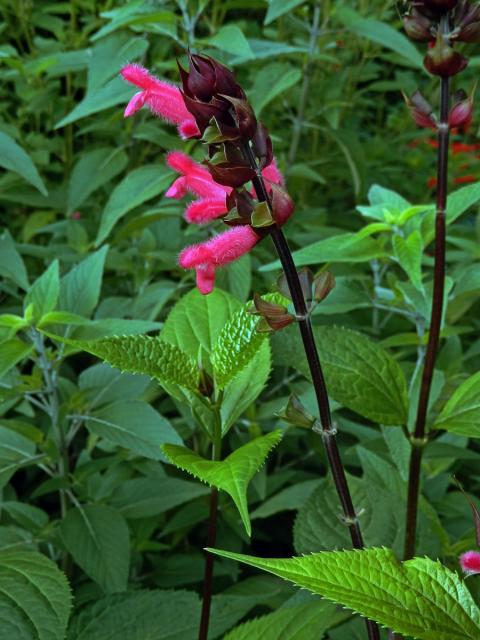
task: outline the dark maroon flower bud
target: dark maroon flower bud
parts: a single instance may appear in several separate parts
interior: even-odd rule
[[[258,294],[254,294],[254,307],[249,311],[255,315],[260,315],[264,321],[257,328],[258,331],[262,332],[279,330],[293,323],[296,319],[294,315],[290,314],[285,306],[269,302],[261,298]]]
[[[238,166],[226,163],[213,164],[207,161],[205,162],[214,180],[220,184],[237,188],[242,186],[247,182],[253,179],[256,175],[255,171],[248,166]]]
[[[410,110],[413,119],[418,126],[425,128],[437,128],[436,119],[433,113],[433,108],[420,92],[416,91],[410,98],[404,94],[405,101]]]
[[[473,91],[471,97],[467,96],[465,92],[461,91],[456,93],[455,99],[455,103],[449,114],[449,125],[451,128],[456,127],[460,127],[467,128],[471,123],[473,115]]]
[[[246,142],[252,139],[257,129],[257,121],[252,108],[246,99],[240,99],[225,95],[220,95],[220,97],[224,98],[230,102],[233,108],[235,115],[235,123],[238,128],[240,133],[240,137],[243,142]]]
[[[297,271],[304,299],[309,305],[313,299],[313,290],[314,276],[312,271],[308,267],[304,267]],[[286,298],[291,299],[291,296],[287,280],[284,273],[277,279],[277,290]]]
[[[268,186],[271,191],[271,198],[273,211],[272,212],[273,219],[280,225],[283,225],[288,219],[293,212],[294,208],[294,203],[287,191],[282,186],[272,183]]]
[[[408,36],[413,40],[427,42],[433,39],[435,31],[432,23],[427,16],[424,15],[414,8],[409,15],[404,16],[404,29]]]
[[[455,75],[462,71],[468,64],[468,60],[463,56],[452,48],[449,43],[447,38],[439,32],[437,35],[435,46],[430,49],[424,59],[424,65],[429,73],[443,77],[450,77]]]
[[[426,8],[438,13],[444,13],[453,9],[458,4],[458,0],[423,0],[423,3]]]
[[[257,159],[259,160],[260,168],[263,168],[271,164],[273,160],[273,145],[267,129],[261,122],[259,122],[254,136],[252,140],[252,149]]]
[[[194,99],[182,91],[183,100],[188,111],[193,115],[200,130],[203,133],[209,124],[212,118],[214,118],[219,122],[224,120],[227,125],[230,119],[233,126],[233,120],[228,116],[229,107],[228,103],[215,98],[210,102],[205,103]]]
[[[207,102],[211,100],[215,91],[216,80],[214,68],[210,60],[202,56],[189,54],[190,68],[188,73],[187,82],[188,89],[191,95],[200,100]]]
[[[455,36],[456,40],[463,42],[472,43],[476,43],[480,42],[480,21],[476,21],[478,22],[473,22],[461,28]]]

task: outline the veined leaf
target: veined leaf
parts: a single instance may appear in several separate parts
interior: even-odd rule
[[[68,511],[60,526],[60,534],[63,542],[77,564],[84,570],[86,574],[101,586],[107,594],[126,590],[130,560],[129,533],[128,527],[124,518],[117,510],[103,505],[87,504],[79,508],[75,508]]]
[[[236,450],[222,461],[215,461],[207,460],[185,447],[167,444],[162,446],[162,450],[167,458],[177,467],[186,471],[206,483],[226,492],[231,496],[237,507],[248,535],[251,535],[251,526],[248,513],[247,498],[247,489],[249,482],[265,461],[269,453],[280,441],[282,433],[279,429],[264,436],[256,438]]]
[[[257,332],[259,317],[249,313],[250,304],[246,304],[229,319],[223,327],[213,347],[211,355],[211,361],[213,366],[215,379],[220,388],[223,388],[243,370],[259,351],[268,334]],[[286,300],[279,294],[263,296],[267,301],[289,304]]]
[[[25,265],[21,256],[17,250],[14,240],[7,229],[0,237],[0,276],[9,278],[23,289],[27,290],[29,286],[28,277]]]
[[[35,319],[38,320],[45,314],[53,311],[57,303],[60,289],[59,270],[58,260],[54,260],[47,269],[31,286],[24,301],[24,310],[29,304],[33,304],[33,314]]]
[[[292,10],[296,7],[304,2],[306,0],[269,0],[269,4],[267,13],[264,22],[265,26],[269,24],[278,18],[282,15]]]
[[[274,612],[246,622],[237,627],[224,636],[224,640],[318,640],[323,634],[339,617],[338,611],[331,603],[314,601],[295,606],[286,606]]]
[[[397,632],[422,640],[476,640],[480,633],[480,610],[458,575],[440,564],[427,558],[416,558],[401,564],[391,550],[383,548],[358,551],[326,552],[288,559],[265,559],[224,551],[209,549],[212,553],[265,570],[353,610]]]
[[[413,285],[418,289],[422,289],[422,276],[421,267],[423,248],[422,238],[419,231],[415,230],[405,239],[399,235],[394,235],[392,241],[395,254],[401,266],[409,277]]]
[[[100,358],[104,361],[124,372],[147,375],[161,382],[174,383],[195,392],[198,388],[199,374],[195,361],[179,348],[162,340],[161,338],[142,335],[134,335],[132,336],[116,336],[95,341],[70,341],[80,348]]]
[[[42,195],[46,196],[48,192],[36,168],[29,155],[15,141],[15,140],[3,132],[0,132],[0,167],[10,170],[17,173],[36,188]]]
[[[437,418],[434,427],[437,429],[443,429],[463,436],[480,438],[480,371],[466,380],[452,395]]]
[[[0,640],[64,640],[71,604],[71,595],[69,586],[65,576],[51,560],[36,552],[29,552],[1,550],[0,555]]]
[[[105,260],[109,247],[105,246],[90,255],[74,267],[61,279],[58,309],[64,311],[79,314],[87,317],[91,315],[97,305],[99,300]]]
[[[14,337],[1,343],[0,344],[0,378],[2,377],[12,368],[18,363],[29,355],[33,349],[33,345],[26,343],[18,338]]]
[[[334,399],[361,415],[384,425],[397,425],[406,424],[408,412],[408,401],[406,380],[402,370],[394,358],[385,350],[365,336],[349,329],[337,327],[320,327],[315,332],[327,380],[328,387]]]

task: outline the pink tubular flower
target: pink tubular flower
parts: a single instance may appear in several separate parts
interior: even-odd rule
[[[480,574],[480,552],[474,551],[468,551],[460,556],[460,564],[463,571],[468,575]]]
[[[142,90],[133,96],[125,109],[124,116],[129,117],[138,111],[146,103],[153,113],[161,117],[170,123],[177,124],[180,135],[184,139],[197,136],[200,132],[193,117],[186,108],[179,88],[174,85],[160,80],[150,74],[147,69],[137,64],[128,64],[121,69],[121,74],[125,80]]]
[[[260,238],[250,226],[237,226],[212,238],[206,242],[190,246],[184,249],[179,256],[179,265],[186,269],[196,269],[197,279],[197,286],[202,294],[208,294],[213,290],[215,278],[215,271],[216,267],[228,264],[250,251]]]

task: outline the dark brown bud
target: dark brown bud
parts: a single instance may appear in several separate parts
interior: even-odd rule
[[[434,37],[435,31],[432,23],[427,16],[424,15],[414,8],[410,14],[404,17],[404,28],[406,33],[412,40],[424,42],[431,41]]]
[[[275,222],[282,226],[285,223],[294,211],[294,203],[287,191],[280,185],[272,183],[268,186],[271,191],[272,213]]]
[[[467,42],[480,42],[480,4],[471,5],[468,0],[461,0],[457,7],[455,14],[454,22],[456,26],[452,33],[450,34],[450,38],[458,41]]]
[[[267,129],[261,122],[259,122],[254,136],[252,140],[252,148],[255,155],[259,162],[261,168],[268,166],[273,160],[273,145]]]
[[[452,48],[449,43],[447,38],[439,32],[437,35],[435,46],[430,49],[424,59],[424,65],[429,73],[443,77],[450,77],[456,75],[468,66],[468,60],[463,56]]]
[[[314,281],[313,286],[313,296],[314,300],[318,303],[324,300],[334,288],[336,283],[334,277],[332,273],[328,271],[324,271],[317,276]]]
[[[269,331],[277,331],[293,323],[296,319],[294,315],[290,314],[285,306],[269,302],[261,298],[258,294],[254,294],[254,307],[249,311],[255,315],[259,315],[263,318],[264,322],[259,325],[257,330],[262,332]]]
[[[230,102],[233,108],[235,115],[234,119],[240,135],[242,142],[249,142],[253,137],[257,128],[257,121],[252,108],[246,99],[242,99],[220,94],[220,96]]]
[[[455,103],[449,114],[449,127],[460,127],[467,128],[471,123],[473,115],[473,91],[470,97],[463,91],[457,92],[454,97]]]
[[[313,288],[314,276],[312,271],[308,267],[304,267],[297,271],[301,287],[303,296],[308,305],[313,301]],[[279,292],[286,298],[291,299],[291,296],[287,280],[283,272],[277,281],[277,287]]]
[[[213,164],[207,161],[205,163],[208,168],[210,173],[215,181],[220,184],[233,187],[235,188],[240,187],[254,178],[256,174],[254,170],[247,166],[237,166],[227,163]]]
[[[306,409],[296,395],[291,395],[286,406],[276,415],[289,424],[299,427],[308,429],[313,427],[316,422],[316,420]]]
[[[436,119],[433,113],[433,109],[429,102],[428,102],[418,90],[410,97],[403,94],[407,105],[409,108],[413,119],[418,126],[426,128],[436,128]]]

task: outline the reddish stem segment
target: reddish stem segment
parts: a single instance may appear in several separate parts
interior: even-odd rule
[[[429,335],[422,377],[415,427],[412,440],[412,449],[410,461],[408,489],[404,559],[408,560],[414,556],[416,539],[418,506],[420,487],[421,465],[424,447],[426,443],[426,424],[428,408],[434,370],[439,344],[444,302],[446,246],[446,212],[448,177],[449,127],[448,121],[450,100],[450,83],[448,78],[441,78],[441,91],[440,122],[438,132],[438,168],[435,231],[435,257],[433,294]]]
[[[315,341],[310,318],[299,278],[288,243],[281,229],[277,225],[272,225],[270,234],[283,268],[292,300],[295,310],[316,396],[320,418],[322,437],[335,486],[342,507],[344,521],[349,529],[353,547],[359,549],[365,548],[358,519],[350,493],[336,438],[336,429],[332,422],[328,394],[319,356]],[[244,152],[250,163],[251,167],[257,171],[257,175],[252,181],[258,200],[267,202],[272,211],[272,204],[251,148],[246,144]],[[372,621],[366,620],[367,631],[369,640],[379,640],[380,636],[378,626]]]

